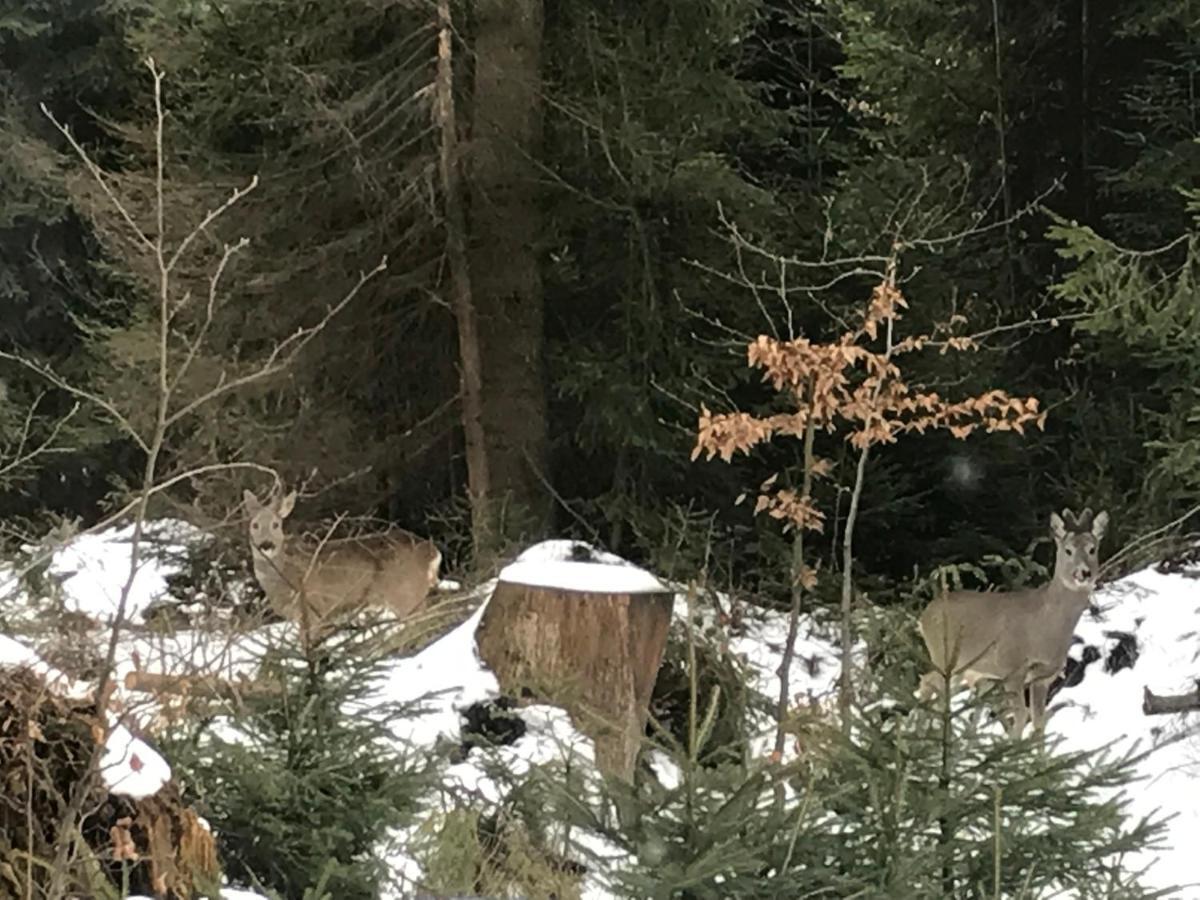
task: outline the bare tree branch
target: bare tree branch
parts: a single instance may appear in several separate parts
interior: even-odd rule
[[[195,359],[214,320],[217,301],[219,283],[231,258],[247,246],[249,242],[245,237],[232,246],[227,244],[223,247],[222,256],[210,278],[204,319],[195,337],[188,342],[187,355],[179,366],[170,387],[172,394],[186,375]]]
[[[0,358],[17,364],[35,373],[53,385],[79,399],[87,402],[99,408],[109,415],[123,432],[136,443],[143,452],[148,451],[149,446],[147,442],[122,412],[115,407],[112,403],[96,393],[86,390],[72,383],[47,366],[12,352],[0,350]]]
[[[80,409],[80,403],[75,403],[70,411],[58,420],[53,426],[49,435],[39,444],[31,450],[26,450],[34,419],[38,406],[45,395],[41,394],[31,403],[26,413],[15,450],[5,452],[4,456],[9,458],[0,467],[0,478],[35,460],[39,456],[52,453],[65,452],[62,448],[55,448],[53,445],[61,431]]]
[[[154,251],[154,244],[151,238],[145,234],[109,185],[105,174],[77,141],[70,131],[69,127],[59,122],[44,103],[39,104],[42,112],[65,138],[112,204],[114,208],[130,229],[135,240],[148,250]]]
[[[230,392],[262,380],[287,369],[297,356],[357,295],[365,284],[387,268],[387,260],[385,256],[372,270],[360,274],[358,281],[338,303],[328,309],[322,318],[312,326],[302,327],[273,347],[266,359],[262,361],[254,371],[227,381],[223,373],[217,385],[169,415],[165,421],[168,427],[177,423],[199,408]]]

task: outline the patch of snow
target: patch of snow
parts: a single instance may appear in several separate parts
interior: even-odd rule
[[[608,565],[631,566],[629,562],[618,556],[581,541],[560,539],[541,541],[525,549],[514,561],[524,563],[572,561],[581,562],[591,562]]]
[[[63,579],[64,602],[67,609],[109,623],[115,618],[123,590],[129,579],[131,545],[134,525],[118,529],[96,534],[82,534],[74,538],[55,554],[48,570],[49,574]],[[140,545],[140,563],[128,593],[125,618],[137,623],[146,609],[167,593],[167,576],[178,571],[180,566],[157,558],[156,550],[164,544],[176,547],[209,539],[205,533],[184,522],[176,520],[156,520],[146,524]]]
[[[462,588],[461,582],[451,579],[440,579],[437,584],[435,589],[440,592],[460,591]]]
[[[530,546],[500,572],[499,580],[510,583],[564,590],[595,593],[653,593],[666,592],[671,590],[651,573],[617,556],[580,541],[566,540],[549,540]]]
[[[453,797],[470,797],[469,803],[498,804],[505,800],[505,791],[488,773],[494,766],[518,779],[534,767],[567,761],[573,771],[585,773],[596,779],[593,741],[577,731],[565,710],[545,705],[529,705],[516,711],[526,724],[526,734],[510,745],[474,748],[465,761],[446,766],[439,781],[451,807],[456,805]],[[412,887],[421,883],[422,873],[415,844],[425,822],[444,811],[436,797],[419,821],[391,835],[385,857],[396,884],[380,894],[386,900],[398,900],[412,896]],[[628,863],[627,852],[596,835],[575,831],[570,835],[574,845],[587,851],[589,856],[607,861],[599,872],[590,866],[581,888],[581,897],[590,900],[613,900],[616,896],[608,886],[607,878],[618,867]]]
[[[789,626],[788,613],[770,611],[758,616],[747,616],[740,634],[731,638],[729,644],[730,650],[741,655],[745,660],[752,676],[751,686],[774,703],[778,700],[780,686],[779,669],[785,648]],[[820,703],[835,692],[840,671],[839,652],[836,641],[819,635],[806,617],[801,623],[801,632],[797,636],[789,679],[789,691],[793,700]],[[773,715],[758,714],[756,725],[757,734],[751,739],[751,754],[756,757],[766,757],[773,749],[776,720]],[[785,763],[797,754],[793,741],[787,741],[782,759]]]
[[[517,561],[504,568],[499,575],[501,581],[538,587],[593,593],[660,593],[668,590],[657,578],[647,571],[631,565],[618,565],[611,563],[564,561]]]
[[[467,620],[416,655],[394,661],[370,697],[363,702],[367,709],[390,703],[416,703],[423,708],[422,714],[392,723],[393,732],[399,740],[420,747],[431,747],[440,739],[460,740],[460,711],[475,703],[499,696],[499,687],[494,676],[480,663],[475,643],[475,631],[487,605],[486,600]]]
[[[106,785],[111,793],[139,799],[154,795],[172,778],[171,769],[163,757],[141,740],[133,736],[125,726],[119,724],[110,728],[100,763],[100,771]]]
[[[1144,686],[1158,694],[1186,693],[1195,689],[1200,621],[1200,581],[1185,574],[1162,574],[1149,567],[1100,590],[1093,600],[1102,611],[1099,621],[1086,613],[1075,632],[1089,645],[1099,647],[1106,658],[1114,639],[1104,632],[1124,632],[1136,636],[1139,654],[1133,666],[1114,673],[1104,671],[1104,657],[1091,665],[1080,683],[1054,696],[1048,733],[1062,736],[1066,750],[1091,750],[1113,742],[1113,753],[1154,749],[1138,767],[1147,777],[1127,791],[1132,816],[1175,813],[1166,833],[1167,850],[1140,850],[1126,858],[1129,866],[1151,866],[1140,882],[1149,889],[1185,885],[1194,897],[1199,886],[1195,866],[1195,847],[1200,844],[1200,808],[1188,799],[1195,796],[1200,774],[1200,745],[1195,736],[1200,720],[1196,713],[1147,717],[1142,711]]]
[[[676,790],[682,784],[682,774],[680,768],[669,755],[658,749],[650,749],[649,754],[649,761],[659,783],[668,791]]]

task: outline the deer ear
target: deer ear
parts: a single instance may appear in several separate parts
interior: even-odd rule
[[[253,514],[262,509],[262,505],[255,494],[249,490],[243,490],[243,501],[248,511]]]
[[[296,497],[296,491],[292,491],[283,497],[278,506],[278,514],[281,519],[286,518],[290,515],[294,508]]]
[[[1056,513],[1051,513],[1050,520],[1050,527],[1052,535],[1057,542],[1061,542],[1066,537],[1066,528],[1063,519]]]
[[[1091,530],[1094,537],[1099,542],[1103,536],[1109,523],[1109,516],[1107,511],[1102,511],[1095,516],[1093,521]]]

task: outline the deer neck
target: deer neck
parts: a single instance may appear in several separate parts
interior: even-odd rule
[[[252,548],[252,558],[254,573],[262,588],[269,593],[275,590],[282,590],[287,588],[287,578],[283,570],[283,553],[279,554],[275,559],[269,558],[256,548]]]
[[[1054,577],[1051,582],[1044,587],[1044,596],[1048,610],[1051,614],[1058,613],[1065,619],[1076,621],[1089,606],[1092,592],[1091,587],[1074,588],[1065,584],[1058,577]]]

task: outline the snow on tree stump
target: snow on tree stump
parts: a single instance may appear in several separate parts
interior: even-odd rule
[[[651,574],[609,554],[598,553],[584,543],[553,541],[534,546],[503,570],[476,634],[480,659],[491,669],[505,693],[524,702],[549,702],[566,709],[579,729],[595,741],[597,766],[603,771],[631,781],[646,722],[649,702],[663,656],[675,595]]]

